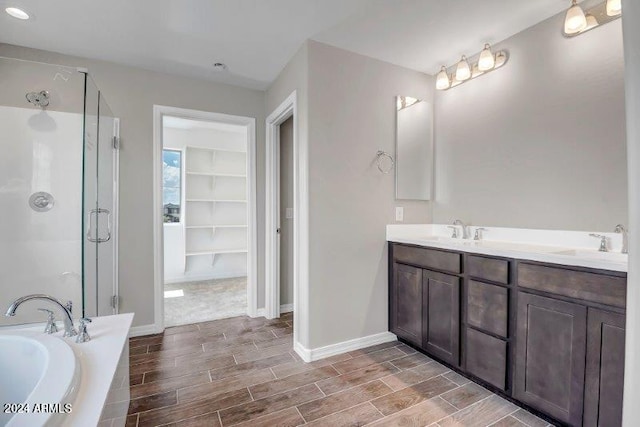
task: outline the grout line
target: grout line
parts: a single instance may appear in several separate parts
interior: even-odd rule
[[[223,426],[221,418],[220,411],[218,410],[219,411],[215,411],[217,412],[219,421],[221,426]]]
[[[298,406],[294,406],[294,407],[304,422],[303,424],[307,424],[307,421],[302,414],[298,408]]]
[[[256,401],[251,392],[249,388],[250,387],[246,387],[247,390],[251,398],[251,400],[255,402]]]

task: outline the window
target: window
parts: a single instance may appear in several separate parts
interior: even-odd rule
[[[181,214],[181,173],[182,169],[181,156],[181,151],[175,150],[163,150],[163,205],[164,223],[176,223],[180,222]]]

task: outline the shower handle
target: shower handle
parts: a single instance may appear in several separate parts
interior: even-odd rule
[[[96,208],[91,210],[88,214],[88,224],[86,236],[88,241],[96,243],[103,243],[108,242],[111,238],[112,233],[111,230],[111,221],[112,217],[111,212],[107,209],[100,208]],[[92,235],[93,217],[107,213],[107,236],[103,238],[98,237],[100,236],[93,237]],[[96,234],[98,231],[96,226],[96,228]]]

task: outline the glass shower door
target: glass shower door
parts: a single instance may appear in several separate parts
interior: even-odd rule
[[[114,264],[115,259],[114,218],[114,188],[115,183],[114,162],[115,158],[113,140],[116,128],[116,121],[101,93],[91,78],[87,74],[85,88],[84,141],[83,201],[84,215],[83,257],[84,289],[83,296],[85,317],[114,314],[117,307],[115,296],[117,295]]]

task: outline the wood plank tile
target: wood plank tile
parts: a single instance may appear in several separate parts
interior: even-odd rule
[[[276,378],[268,367],[267,368],[243,375],[232,377],[204,383],[198,385],[188,386],[178,389],[178,403],[184,403],[204,398],[213,397],[220,394],[248,387],[249,386],[273,380]]]
[[[289,344],[293,347],[293,340],[292,335],[288,335],[282,337],[276,338],[269,340],[254,340],[254,344],[260,349],[270,347],[277,345],[285,344]]]
[[[148,350],[149,353],[159,352],[163,352],[167,355],[179,355],[192,353],[202,349],[203,343],[172,343],[171,345],[159,344],[149,345]]]
[[[421,353],[416,352],[416,353],[397,359],[392,362],[394,366],[395,366],[401,370],[405,370],[410,369],[415,367],[432,361],[432,359],[425,355]]]
[[[504,418],[503,418],[490,426],[491,427],[529,427],[528,425],[523,423],[512,416],[508,416]],[[543,426],[546,427],[546,424]]]
[[[422,382],[447,372],[448,368],[434,361],[426,364],[420,365],[414,368],[404,371],[382,378],[382,381],[386,383],[392,390],[397,391],[418,383]]]
[[[443,374],[444,377],[455,383],[460,386],[464,385],[472,381],[454,371],[450,371],[450,372]]]
[[[523,409],[519,409],[519,410],[512,414],[511,416],[530,427],[547,427],[548,423],[528,412]]]
[[[223,346],[215,348],[210,348],[206,351],[201,351],[198,353],[187,354],[175,357],[176,366],[184,366],[198,364],[223,356],[238,355],[254,351],[258,348],[251,342],[238,345]]]
[[[167,424],[215,412],[221,409],[252,401],[247,389],[244,389],[223,394],[212,398],[207,398],[183,404],[179,404],[169,407],[162,408],[140,413],[139,418],[139,427],[154,426]]]
[[[155,334],[153,335],[149,335],[131,338],[129,341],[130,347],[136,347],[146,345],[158,344],[160,343],[173,341],[174,336],[166,336],[163,334]]]
[[[517,407],[511,403],[495,395],[491,396],[456,413],[438,422],[441,427],[458,427],[462,426],[469,427],[483,427],[488,426],[515,411]]]
[[[131,400],[129,405],[128,414],[132,414],[158,408],[170,406],[177,404],[177,395],[176,390],[133,399]]]
[[[220,415],[222,423],[225,427],[250,420],[275,412],[310,401],[317,399],[323,396],[322,392],[313,384],[255,401],[243,404],[220,411]]]
[[[146,345],[141,345],[143,346],[130,347],[129,352],[130,356],[133,355],[145,354],[148,350],[148,346]]]
[[[214,412],[191,418],[180,421],[173,423],[167,425],[167,427],[221,427],[218,412]]]
[[[231,356],[224,356],[208,360],[196,365],[183,366],[179,367],[171,367],[164,369],[153,370],[145,373],[144,382],[146,383],[182,376],[214,369],[220,370],[219,369],[236,365],[235,359]]]
[[[346,389],[384,377],[400,371],[397,368],[388,362],[384,362],[380,364],[373,364],[359,370],[354,371],[332,378],[317,382],[318,387],[327,395],[329,395]]]
[[[281,379],[271,381],[249,387],[249,390],[254,399],[257,400],[276,394],[293,389],[332,377],[337,376],[338,372],[331,366],[327,366],[319,368],[297,374]]]
[[[288,353],[255,361],[217,369],[209,371],[212,379],[213,380],[221,379],[244,374],[266,368],[270,368],[282,364],[293,361],[293,357]]]
[[[362,385],[298,406],[298,409],[307,422],[315,420],[364,402],[383,396],[391,392],[391,389],[379,380],[376,380],[369,383]]]
[[[126,417],[125,427],[137,427],[138,423],[138,414],[134,414]]]
[[[456,412],[457,409],[443,400],[439,397],[435,397],[403,410],[370,425],[373,426],[397,427],[414,426],[427,426],[443,418]]]
[[[455,384],[440,376],[439,376],[404,389],[400,390],[379,398],[372,401],[372,403],[383,415],[387,416],[417,404],[425,400],[428,400],[441,394],[457,387]]]
[[[397,348],[407,354],[407,355],[417,353],[417,351],[413,348],[403,343],[401,343],[395,347]]]
[[[169,327],[165,329],[164,334],[166,335],[183,334],[189,332],[195,331],[199,331],[199,328],[197,324],[186,324],[188,325],[183,325],[179,326]]]
[[[355,350],[348,353],[353,358],[374,352],[385,349],[395,347],[401,344],[397,341],[388,342],[368,347],[361,349]]]
[[[175,367],[175,361],[174,357],[169,359],[159,359],[151,360],[144,362],[130,365],[130,375],[134,375],[157,370],[163,370],[173,368]]]
[[[443,399],[454,406],[458,409],[463,409],[491,395],[492,393],[480,386],[474,383],[469,383],[441,395]]]
[[[346,427],[363,426],[379,419],[383,417],[382,416],[379,411],[368,402],[366,402],[359,405],[319,419],[305,425],[307,426],[314,427],[326,426],[339,427]]]
[[[403,352],[394,347],[356,357],[352,359],[332,364],[340,373],[344,373],[363,368],[366,366],[376,363],[380,363],[406,356]]]
[[[294,427],[305,423],[296,408],[289,408],[278,412],[274,413],[238,424],[234,427]]]
[[[137,375],[130,375],[129,379],[129,383],[130,387],[140,384],[142,384],[143,380],[144,374],[139,374]]]
[[[287,343],[261,349],[254,349],[254,351],[246,352],[239,354],[234,353],[234,356],[238,364],[263,359],[269,357],[287,353],[291,350],[291,344]]]
[[[277,337],[283,337],[294,334],[293,333],[293,328],[291,327],[284,327],[280,328],[272,329],[272,331],[276,336]]]
[[[181,388],[210,382],[209,376],[207,372],[203,372],[161,380],[156,382],[146,383],[130,387],[130,394],[132,399],[156,394]]]
[[[347,354],[343,354],[334,356],[309,363],[304,363],[298,356],[294,362],[284,364],[271,368],[277,378],[283,378],[287,376],[313,369],[349,359],[352,357]]]

